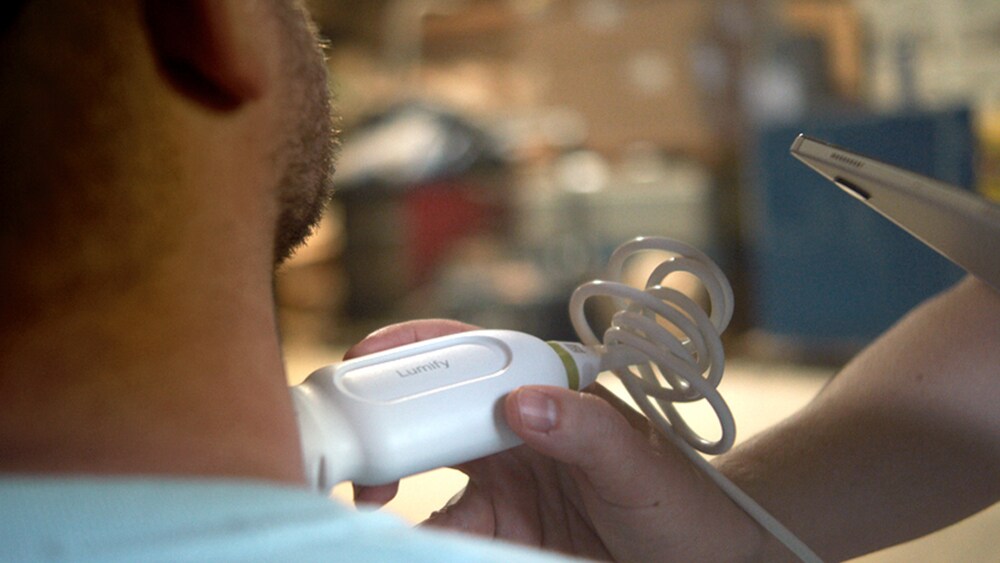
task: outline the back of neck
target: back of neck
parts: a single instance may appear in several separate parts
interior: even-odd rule
[[[86,307],[15,329],[5,329],[0,354],[0,471],[21,473],[150,474],[176,476],[231,477],[302,483],[303,477],[297,430],[284,376],[270,290],[229,292],[224,297],[210,292],[189,292],[173,290],[169,293],[139,291],[106,304],[88,303]]]

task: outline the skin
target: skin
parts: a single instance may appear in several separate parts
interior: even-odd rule
[[[826,560],[847,559],[920,536],[960,520],[1000,500],[1000,486],[995,478],[1000,468],[1000,416],[995,406],[1000,396],[1000,293],[970,278],[914,310],[843,369],[808,406],[788,420],[715,460],[717,466]],[[515,390],[504,402],[506,420],[526,445],[461,467],[471,478],[465,491],[425,523],[596,558],[620,561],[679,560],[796,560],[793,556],[724,497],[648,426],[643,418],[599,387],[580,394],[559,388],[534,387]],[[404,323],[373,334],[350,351],[351,356],[472,327],[432,320]],[[391,500],[396,486],[356,490],[357,500],[377,504]],[[539,409],[538,396],[550,403]]]
[[[513,391],[504,402],[505,418],[512,429],[525,440],[525,445],[457,467],[469,476],[469,483],[463,492],[425,522],[426,526],[448,528],[600,560],[631,561],[662,560],[666,555],[686,560],[731,560],[733,552],[754,552],[763,541],[755,525],[676,451],[660,438],[644,417],[597,385],[584,394],[556,387],[529,386]],[[415,341],[476,328],[452,321],[428,320],[407,322],[387,327],[373,334],[348,351],[346,357],[355,357]],[[380,505],[394,498],[398,483],[385,486],[355,489],[355,500]],[[553,409],[555,420],[538,414]],[[726,543],[712,535],[724,530]]]
[[[918,537],[958,521],[1000,500],[1000,431],[1000,412],[996,407],[1000,393],[1000,293],[975,279],[968,279],[916,309],[851,362],[830,383],[806,409],[722,459],[722,469],[752,495],[766,501],[765,505],[826,559],[839,561]]]
[[[296,483],[304,481],[295,420],[286,387],[275,315],[273,280],[276,265],[308,231],[329,194],[331,131],[324,64],[303,14],[290,3],[213,0],[151,1],[114,0],[96,5],[87,2],[29,3],[7,36],[0,57],[3,74],[3,126],[10,136],[4,146],[3,225],[0,254],[3,261],[5,306],[0,314],[0,470],[7,472],[226,476]]]
[[[328,192],[330,134],[322,62],[301,14],[285,4],[236,0],[131,0],[36,2],[25,7],[0,43],[0,119],[5,135],[0,172],[0,295],[0,471],[11,473],[226,477],[304,484],[297,430],[283,372],[272,290],[275,266],[306,234]],[[792,419],[718,460],[721,468],[826,558],[840,559],[924,533],[996,501],[997,419],[1000,299],[991,289],[969,280],[917,310],[845,369],[812,404]],[[545,387],[514,391],[505,401],[506,418],[526,446],[461,467],[471,476],[469,489],[427,523],[583,555],[620,560],[778,560],[788,556],[633,414],[600,389],[583,394]],[[353,356],[470,327],[431,320],[387,328],[362,342],[350,352]],[[394,493],[391,487],[358,490],[360,499],[383,501]]]

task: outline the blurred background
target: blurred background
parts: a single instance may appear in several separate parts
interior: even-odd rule
[[[601,276],[610,251],[638,235],[667,235],[703,249],[721,265],[737,292],[736,319],[725,336],[729,368],[721,392],[731,401],[742,440],[802,406],[845,361],[917,303],[959,279],[961,271],[788,156],[788,147],[800,131],[1000,200],[1000,1],[973,0],[308,0],[326,41],[341,138],[334,202],[314,238],[283,268],[277,287],[291,383],[340,358],[344,350],[373,329],[404,319],[447,316],[488,327],[524,330],[544,338],[574,339],[566,308],[571,291],[581,282]],[[866,558],[871,561],[1000,559],[990,534],[1000,529],[1000,514],[990,511],[937,535]],[[407,484],[391,509],[417,521],[461,487],[460,476],[436,473]]]

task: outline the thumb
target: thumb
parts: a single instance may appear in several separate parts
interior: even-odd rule
[[[504,401],[505,416],[509,426],[531,448],[541,454],[576,468],[582,472],[598,497],[611,504],[624,508],[647,507],[669,499],[651,498],[650,493],[659,489],[649,485],[662,482],[672,471],[680,479],[690,478],[693,468],[680,452],[658,440],[650,426],[637,423],[635,419],[642,416],[633,411],[622,413],[605,400],[593,394],[577,392],[557,387],[527,386],[514,390]]]

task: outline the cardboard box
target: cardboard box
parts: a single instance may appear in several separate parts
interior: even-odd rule
[[[538,89],[538,104],[546,106],[564,106],[574,110],[586,121],[588,132],[586,145],[605,154],[614,154],[635,141],[651,143],[669,151],[688,154],[707,152],[715,136],[713,112],[720,111],[700,87],[694,59],[711,32],[714,3],[697,0],[674,0],[667,2],[631,0],[606,4],[606,11],[589,13],[581,7],[584,3],[558,3],[542,17],[518,30],[518,59],[532,75]]]

